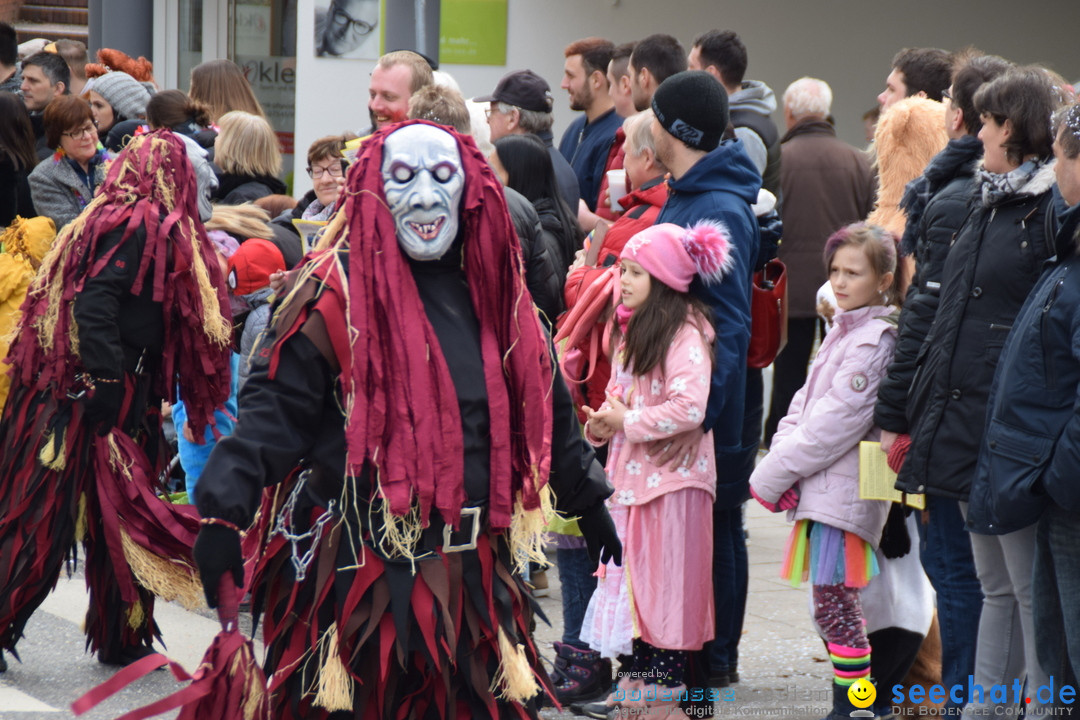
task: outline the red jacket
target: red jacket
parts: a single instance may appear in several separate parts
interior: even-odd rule
[[[626,210],[611,226],[603,239],[596,266],[583,266],[573,269],[568,275],[564,290],[567,309],[572,309],[583,291],[609,266],[617,260],[626,242],[637,233],[653,225],[668,196],[668,189],[663,177],[657,177],[622,198],[620,202]],[[605,390],[611,371],[610,359],[602,354],[596,362],[596,370],[586,384],[583,398],[579,388],[571,388],[576,403],[584,402],[594,409],[598,409],[605,399]],[[584,423],[584,414],[578,413]]]
[[[605,220],[612,221],[616,220],[619,216],[611,210],[610,206],[604,199],[609,185],[607,177],[607,171],[624,168],[624,148],[625,134],[622,127],[618,128],[609,148],[605,168],[601,180],[596,201],[596,214]]]

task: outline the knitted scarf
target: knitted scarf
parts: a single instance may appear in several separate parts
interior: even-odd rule
[[[387,130],[369,137],[348,176],[340,224],[327,230],[339,233],[329,254],[312,261],[325,269],[314,272],[330,288],[340,287],[330,257],[348,247],[348,350],[334,344],[341,368],[346,412],[347,473],[355,478],[367,464],[392,515],[427,527],[432,506],[445,522],[456,526],[465,500],[462,428],[456,393],[436,335],[427,317],[406,258],[399,248],[394,221],[386,202],[381,167]],[[481,349],[490,415],[490,462],[489,525],[496,529],[508,529],[516,509],[539,510],[541,490],[549,474],[552,424],[551,395],[552,367],[548,344],[525,286],[520,248],[499,182],[471,138],[451,132],[458,144],[466,181],[461,202],[462,263],[480,330]]]
[[[146,282],[152,283],[154,301],[163,303],[164,347],[161,367],[153,384],[154,393],[175,400],[175,383],[179,382],[193,427],[212,425],[214,409],[225,401],[229,392],[229,346],[231,330],[224,284],[214,250],[198,217],[196,182],[182,142],[167,129],[136,137],[109,165],[106,179],[96,197],[76,219],[63,228],[45,259],[22,308],[24,321],[18,328],[9,358],[15,378],[38,391],[50,391],[59,399],[70,390],[83,369],[78,354],[78,332],[72,312],[75,297],[83,288],[87,278],[95,277],[108,265],[116,249],[97,257],[100,239],[115,228],[125,228],[121,247],[138,227],[146,228],[146,243],[131,294],[140,294]]]
[[[983,204],[988,207],[998,204],[1008,199],[1017,196],[1034,194],[1025,190],[1026,185],[1047,162],[1043,159],[1035,159],[1026,161],[1018,167],[1006,173],[993,173],[983,168],[979,168],[979,181],[981,188],[981,195]]]

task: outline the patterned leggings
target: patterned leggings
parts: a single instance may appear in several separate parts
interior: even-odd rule
[[[867,636],[860,601],[860,589],[849,587],[843,584],[831,585],[815,585],[812,589],[813,596],[814,618],[827,642],[851,648],[869,649],[870,645]]]
[[[664,687],[676,687],[684,684],[686,668],[689,657],[688,651],[668,650],[655,647],[639,639],[633,639],[633,661],[631,667],[631,676],[640,677],[648,684],[654,684]]]

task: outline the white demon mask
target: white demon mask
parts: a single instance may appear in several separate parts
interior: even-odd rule
[[[418,124],[404,127],[389,134],[384,143],[382,170],[385,192],[390,210],[394,217],[399,245],[410,258],[421,261],[438,259],[446,253],[457,235],[459,222],[459,208],[464,186],[462,163],[456,141],[448,132],[428,125]]]

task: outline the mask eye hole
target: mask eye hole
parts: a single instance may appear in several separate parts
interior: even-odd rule
[[[444,184],[450,180],[456,173],[457,169],[453,164],[444,162],[436,165],[432,172],[433,177],[439,182]]]
[[[415,176],[415,170],[409,166],[403,163],[395,163],[391,166],[389,174],[394,181],[401,183],[409,182]]]

